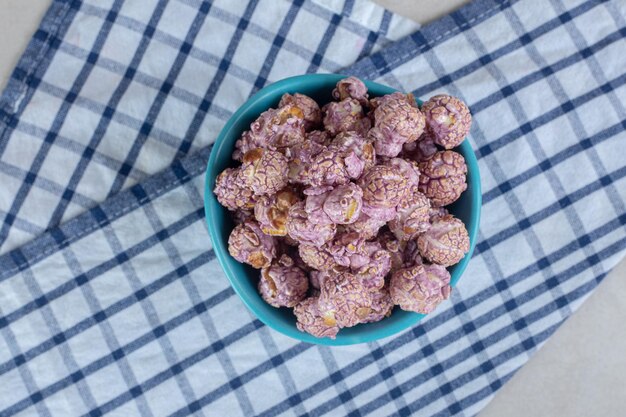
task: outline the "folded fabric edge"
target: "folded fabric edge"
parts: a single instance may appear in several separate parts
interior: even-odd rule
[[[424,26],[419,30],[369,56],[363,58],[344,70],[344,72],[367,79],[382,77],[403,63],[415,57],[418,52],[422,53],[435,47],[448,39],[489,18],[498,12],[509,7],[518,0],[475,0],[455,11],[439,19]]]
[[[15,126],[21,113],[36,90],[38,82],[43,76],[52,60],[59,39],[63,38],[80,6],[80,2],[72,1],[53,0],[37,29],[33,35],[15,68],[11,74],[4,90],[0,96],[0,147],[7,139],[9,134]]]
[[[21,247],[0,256],[0,282],[17,273],[34,265],[57,251],[109,224],[133,210],[146,204],[173,189],[204,173],[211,147],[206,147],[187,157],[175,161],[168,168],[125,190],[80,215],[45,233]]]

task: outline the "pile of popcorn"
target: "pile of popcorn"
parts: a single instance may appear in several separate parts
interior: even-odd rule
[[[263,299],[272,306],[293,308],[298,328],[315,336],[334,338],[341,328],[378,321],[390,315],[395,304],[406,311],[428,314],[451,293],[450,276],[445,267],[458,263],[470,249],[469,236],[463,222],[451,215],[444,207],[456,201],[465,189],[467,168],[463,156],[451,150],[462,142],[470,130],[471,116],[466,105],[455,97],[440,95],[432,97],[419,108],[411,94],[395,93],[369,100],[366,86],[358,78],[350,77],[338,82],[331,94],[335,100],[321,107],[310,97],[300,94],[284,94],[277,108],[264,111],[237,142],[233,158],[242,163],[236,168],[228,168],[218,176],[214,192],[222,205],[232,211],[236,226],[229,236],[229,252],[235,259],[261,270],[258,288]]]

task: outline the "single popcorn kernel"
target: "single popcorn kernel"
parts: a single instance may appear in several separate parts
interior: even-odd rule
[[[269,266],[272,260],[276,255],[276,243],[273,237],[264,234],[256,222],[249,220],[236,226],[230,234],[228,242],[229,246],[228,249],[230,254],[240,262],[248,264],[258,269]]]
[[[322,117],[319,105],[311,98],[305,95],[298,93],[292,94],[284,94],[279,103],[279,107],[290,105],[301,110],[304,121],[304,127],[307,132],[312,130],[320,125]]]
[[[376,107],[374,111],[374,126],[368,133],[368,138],[374,142],[375,150],[378,155],[389,157],[394,157],[399,154],[404,144],[416,141],[423,132],[425,127],[425,120],[424,116],[416,106],[413,98],[400,93],[395,93],[390,95],[382,97],[375,102]]]
[[[335,324],[327,324],[327,322],[322,316],[319,307],[318,297],[308,297],[300,303],[296,305],[293,311],[297,319],[296,325],[299,330],[310,334],[316,337],[320,338],[327,337],[334,340],[340,328]]]
[[[332,223],[328,224],[317,224],[312,222],[308,219],[308,215],[304,208],[304,202],[298,202],[291,207],[288,213],[287,224],[287,231],[289,236],[301,244],[309,244],[315,246],[321,246],[325,243],[333,238],[336,232],[336,225]]]
[[[435,142],[447,149],[451,149],[461,144],[470,131],[472,119],[467,105],[457,98],[447,95],[438,95],[431,98],[423,104],[422,111],[425,116],[427,129],[432,136]]]
[[[325,324],[329,326],[337,325],[340,327],[352,327],[368,317],[371,311],[371,295],[356,276],[350,273],[328,274],[321,283],[321,296],[320,294],[318,305]]]
[[[323,123],[326,130],[333,136],[341,132],[345,132],[354,131],[358,133],[362,136],[366,136],[371,126],[371,120],[364,115],[362,106],[357,99],[348,98],[338,102],[332,102],[325,105],[322,109],[324,113]]]
[[[369,216],[386,222],[392,219],[395,215],[395,208],[406,193],[409,185],[402,174],[397,168],[388,166],[378,165],[367,171],[359,181],[359,185],[363,190],[363,206],[362,211]]]
[[[254,207],[254,215],[260,226],[262,231],[266,234],[274,236],[283,236],[287,235],[286,223],[289,208],[299,201],[296,193],[286,189],[270,196],[265,195],[259,197]]]
[[[371,309],[370,313],[366,318],[361,321],[361,323],[368,323],[377,322],[391,315],[394,305],[388,290],[385,286],[379,290],[371,292],[372,303],[370,309]]]
[[[435,154],[428,160],[419,164],[420,173],[421,171],[419,190],[429,198],[433,207],[446,206],[456,201],[467,187],[466,181],[467,169],[463,156],[457,152],[449,151],[443,151]]]
[[[450,282],[450,275],[444,266],[432,264],[434,265],[417,265],[399,270],[393,273],[390,283],[390,294],[393,302],[405,311],[411,311],[423,314],[427,314],[433,311],[441,302],[449,297],[451,291]]]
[[[420,234],[426,231],[430,226],[430,202],[426,196],[418,191],[418,187],[413,185],[409,191],[397,206],[395,218],[388,223],[390,229],[400,241],[406,241],[414,239]]]
[[[276,109],[270,109],[262,113],[250,126],[250,130],[245,132],[235,145],[234,159],[241,161],[244,155],[251,150],[258,148],[276,150],[295,145],[304,141],[305,135],[305,116],[302,110],[298,107],[292,104],[287,104]]]
[[[417,239],[420,254],[426,259],[431,262],[446,266],[454,265],[462,259],[469,250],[470,242],[468,233],[462,221],[456,218],[451,215],[447,215],[436,219],[428,230]]]
[[[240,209],[251,209],[255,205],[253,191],[245,185],[239,169],[232,168],[228,168],[217,176],[214,192],[220,204],[232,211]]]
[[[262,298],[269,304],[275,307],[293,307],[305,298],[308,290],[308,279],[305,273],[295,265],[293,260],[286,255],[282,255],[281,258],[270,266],[262,269],[261,276],[258,286]]]
[[[257,148],[246,153],[243,158],[242,173],[242,177],[245,184],[253,190],[256,195],[272,194],[287,186],[288,161],[286,157],[279,152]]]
[[[355,77],[352,76],[341,80],[336,84],[336,88],[332,91],[332,95],[335,100],[341,101],[349,98],[356,99],[362,106],[367,106],[369,102],[368,99],[367,88],[362,81]]]

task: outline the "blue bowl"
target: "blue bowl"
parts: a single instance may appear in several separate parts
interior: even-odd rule
[[[283,93],[301,93],[309,96],[322,104],[332,100],[331,92],[337,82],[347,76],[332,74],[312,74],[288,78],[265,87],[243,104],[228,121],[220,133],[213,147],[208,164],[206,173],[204,202],[207,226],[216,255],[233,288],[250,310],[264,323],[275,330],[293,338],[306,342],[325,345],[348,345],[373,341],[390,336],[416,325],[426,315],[403,311],[396,307],[391,316],[379,322],[358,325],[352,328],[342,329],[334,340],[326,338],[316,338],[306,333],[300,332],[296,327],[296,321],[291,309],[283,308],[277,309],[264,302],[257,290],[259,271],[240,263],[228,254],[228,237],[234,225],[227,210],[219,204],[212,191],[218,174],[228,167],[236,166],[231,157],[236,141],[241,135],[261,113],[271,107],[276,107]],[[466,140],[455,150],[464,156],[468,167],[468,188],[454,204],[449,207],[450,211],[464,222],[469,233],[471,245],[469,251],[460,263],[448,268],[451,275],[451,284],[454,288],[470,260],[475,246],[481,207],[481,195],[479,170],[476,158],[469,142]],[[397,91],[392,88],[369,81],[365,81],[371,97],[386,95]]]

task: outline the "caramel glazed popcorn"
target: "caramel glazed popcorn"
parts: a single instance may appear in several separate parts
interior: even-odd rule
[[[469,235],[463,223],[444,208],[457,200],[466,187],[467,168],[463,156],[451,149],[459,145],[470,130],[471,118],[468,107],[457,98],[445,95],[433,96],[419,108],[411,94],[396,93],[369,100],[366,86],[358,78],[350,77],[338,82],[332,93],[334,101],[321,107],[312,99],[302,94],[284,94],[277,108],[264,111],[237,142],[233,158],[241,163],[240,167],[227,169],[218,176],[214,192],[222,205],[232,211],[236,225],[229,238],[229,252],[237,260],[261,270],[258,286],[261,297],[272,306],[293,308],[298,329],[318,337],[334,338],[341,328],[382,320],[390,315],[394,306],[418,313],[429,313],[450,294],[450,275],[446,267],[458,263],[470,249]]]

